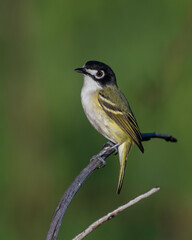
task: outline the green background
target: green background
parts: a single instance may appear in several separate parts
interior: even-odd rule
[[[128,99],[142,132],[154,132],[168,133],[178,138],[178,143],[169,143],[157,139],[144,143],[145,154],[141,154],[135,146],[129,156],[122,193],[117,197],[116,191],[119,169],[118,156],[111,156],[107,161],[107,166],[94,173],[83,186],[72,202],[63,220],[58,239],[71,239],[91,223],[106,213],[153,187],[158,185],[162,188],[158,193],[130,208],[111,221],[105,224],[89,235],[87,239],[183,240],[192,239],[192,163],[191,144],[192,132],[191,128],[192,116],[192,2],[185,0],[128,0],[110,1],[98,0],[64,1],[36,0],[32,1],[20,0],[0,1],[0,105],[1,109],[0,126],[0,239],[10,239],[45,239],[53,212],[61,196],[75,177],[87,164],[91,156],[97,153],[106,139],[98,134],[88,122],[83,112],[80,100],[80,93],[83,81],[82,77],[74,72],[74,68],[81,67],[87,60],[98,60],[107,63],[116,73],[118,84]]]

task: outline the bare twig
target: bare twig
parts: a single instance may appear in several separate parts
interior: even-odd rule
[[[88,165],[85,167],[75,179],[69,187],[61,198],[54,212],[50,226],[49,230],[47,234],[46,240],[56,240],[62,220],[63,217],[70,203],[77,192],[80,188],[81,186],[88,177],[90,175],[97,169],[102,167],[103,163],[100,159],[102,156],[103,161],[109,156],[116,151],[111,145],[111,141],[108,145],[108,143],[105,144],[100,152],[92,158]]]
[[[87,235],[93,231],[98,227],[105,222],[110,220],[116,216],[121,212],[127,208],[135,204],[141,200],[148,197],[156,192],[160,190],[160,187],[156,187],[130,201],[124,205],[121,206],[111,212],[99,219],[89,226],[89,227],[79,234],[74,238],[71,240],[80,240],[87,236]]]
[[[46,240],[56,240],[60,227],[63,217],[67,209],[73,198],[87,178],[97,169],[102,167],[105,160],[108,157],[113,153],[117,151],[116,150],[111,142],[107,142],[99,153],[93,157],[89,163],[80,173],[75,179],[69,187],[61,198],[54,212],[46,238]],[[171,141],[171,139],[176,139],[171,136],[166,134],[152,133],[146,133],[142,134],[142,141],[150,140],[152,138],[160,138]]]
[[[142,135],[142,141],[147,141],[151,139],[152,138],[158,138],[163,139],[169,142],[177,142],[177,139],[172,136],[168,134],[161,134],[157,132],[152,132],[154,133],[144,133],[140,134]]]

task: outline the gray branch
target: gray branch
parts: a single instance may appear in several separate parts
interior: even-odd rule
[[[114,210],[96,221],[87,228],[82,232],[79,234],[74,238],[71,240],[80,240],[82,239],[97,228],[102,224],[105,222],[110,220],[116,216],[121,212],[125,210],[127,208],[137,203],[141,200],[150,196],[156,192],[160,190],[160,187],[156,187],[145,193],[140,195],[134,199],[123,205]]]
[[[118,150],[114,148],[114,144],[110,142],[107,142],[103,147],[99,153],[93,157],[89,163],[79,174],[68,188],[64,194],[61,198],[54,212],[50,225],[46,238],[46,240],[56,240],[60,227],[63,217],[67,209],[73,198],[87,178],[97,169],[101,168],[105,159]],[[145,133],[143,134],[142,135],[142,141],[150,140],[152,138],[161,138],[166,140],[167,141],[176,142],[177,140],[173,137],[171,135],[155,133]]]

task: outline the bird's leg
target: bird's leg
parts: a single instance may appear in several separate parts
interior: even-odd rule
[[[106,164],[106,161],[104,160],[102,156],[103,156],[103,152],[102,154],[101,152],[91,157],[90,162],[96,159],[98,159],[102,164],[101,168],[102,166],[103,168]]]
[[[121,143],[117,143],[110,148],[113,149],[114,149],[114,154],[115,156],[118,152],[118,147],[120,144]]]
[[[103,145],[104,150],[105,149],[109,149],[110,147],[111,151],[113,148],[115,152],[114,151],[115,156],[118,152],[118,145],[119,147],[120,143],[115,143],[111,141],[109,141],[104,144]]]
[[[109,141],[103,144],[103,148],[109,148],[110,146],[110,148],[114,146],[115,143],[111,141]]]
[[[108,141],[108,142],[104,144],[102,150],[97,154],[93,156],[90,160],[91,161],[92,161],[97,158],[100,162],[101,160],[102,166],[100,167],[104,167],[106,165],[106,161],[104,160],[106,157],[108,151],[116,152],[114,153],[117,154],[118,152],[118,147],[120,144],[121,143],[116,143],[116,144],[110,141]]]
[[[102,166],[103,168],[106,164],[106,161],[103,159],[105,159],[104,155],[106,152],[111,146],[112,142],[108,142],[104,144],[102,150],[97,154],[91,157],[90,161],[92,161],[97,158],[98,159],[100,160],[103,165]]]

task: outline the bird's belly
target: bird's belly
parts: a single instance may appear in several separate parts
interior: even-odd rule
[[[118,125],[106,114],[99,104],[99,103],[96,98],[94,102],[93,99],[89,99],[83,106],[85,113],[88,119],[95,129],[105,137],[113,142],[120,143],[125,141],[128,137]]]

